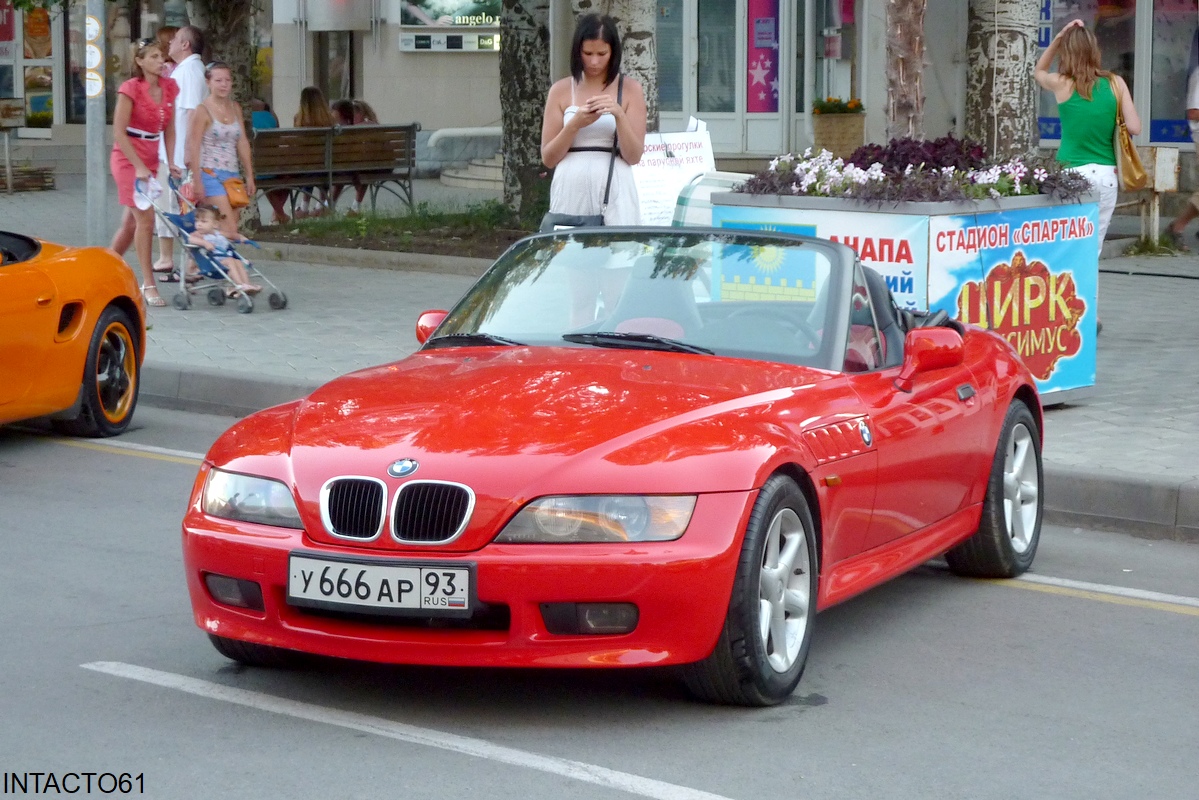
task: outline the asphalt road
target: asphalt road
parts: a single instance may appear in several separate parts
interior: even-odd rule
[[[0,427],[0,748],[1,796],[50,780],[81,797],[90,772],[93,795],[112,788],[155,798],[464,798],[722,798],[1193,798],[1196,744],[1199,740],[1199,546],[1062,528],[1046,528],[1032,581],[962,581],[932,564],[819,616],[807,673],[790,705],[763,710],[710,707],[689,701],[668,674],[657,672],[537,672],[400,668],[322,661],[300,671],[243,670],[219,656],[192,622],[181,567],[178,526],[199,455],[231,420],[142,407],[132,431],[115,442],[82,442]]]

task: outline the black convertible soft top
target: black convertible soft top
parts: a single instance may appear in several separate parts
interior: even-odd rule
[[[22,235],[0,231],[0,265],[26,261],[37,255],[40,250],[40,243],[35,239]]]

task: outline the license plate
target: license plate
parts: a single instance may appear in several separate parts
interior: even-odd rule
[[[447,566],[438,564],[398,561],[366,561],[320,558],[291,554],[289,564],[288,602],[293,605],[368,613],[413,616],[469,616],[472,610],[473,564]]]

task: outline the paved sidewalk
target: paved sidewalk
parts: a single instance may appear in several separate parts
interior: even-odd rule
[[[1062,523],[1125,529],[1147,536],[1199,540],[1199,254],[1169,257],[1121,257],[1102,260],[1100,279],[1104,330],[1099,342],[1098,383],[1093,396],[1046,411],[1045,492],[1050,519]],[[262,297],[251,315],[238,314],[232,306],[209,307],[202,297],[189,313],[169,308],[151,309],[152,325],[143,382],[143,402],[240,413],[292,399],[345,372],[397,359],[417,349],[412,326],[421,310],[449,307],[487,266],[487,261],[401,254],[272,247],[260,255],[259,266],[289,297],[287,310],[271,311]],[[0,196],[0,227],[67,243],[84,244],[85,194],[81,186],[49,192]],[[488,197],[418,181],[417,199],[459,208]],[[271,260],[277,249],[285,260]]]

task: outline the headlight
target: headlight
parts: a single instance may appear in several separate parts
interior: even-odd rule
[[[229,472],[213,468],[209,473],[203,492],[202,507],[205,512],[216,517],[290,528],[303,529],[292,493],[285,484],[274,480]]]
[[[686,529],[695,507],[696,496],[654,496],[609,495],[605,496],[558,496],[541,498],[524,507],[505,527],[495,541],[502,543],[552,543],[668,541],[678,539]]]

